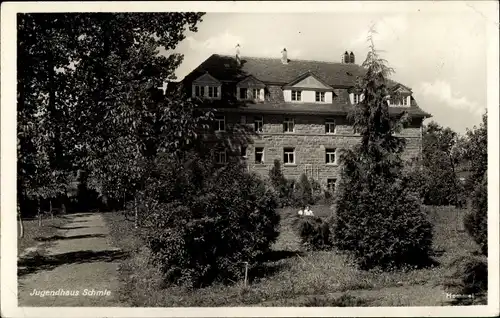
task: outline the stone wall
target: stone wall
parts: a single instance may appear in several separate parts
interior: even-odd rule
[[[262,133],[253,133],[254,115],[244,115],[246,124],[242,124],[241,114],[226,114],[227,134],[236,135],[240,134],[243,130],[247,132],[246,138],[234,139],[242,142],[233,142],[233,147],[237,148],[247,140],[246,160],[249,170],[254,171],[265,177],[273,165],[275,159],[280,160],[285,178],[298,178],[303,172],[325,185],[329,178],[335,179],[339,177],[339,165],[326,163],[326,149],[336,149],[336,159],[340,154],[341,150],[351,147],[359,141],[359,135],[353,133],[353,128],[348,123],[346,118],[341,116],[334,117],[312,116],[263,115],[264,123]],[[416,121],[403,130],[400,135],[407,137],[407,146],[404,154],[405,158],[419,156],[421,148],[420,122]],[[295,163],[283,165],[284,148],[295,148]],[[295,131],[291,133],[283,133],[283,121],[285,117],[293,117],[295,122]],[[334,118],[336,125],[336,130],[334,134],[325,134],[325,118]],[[264,147],[264,163],[255,163],[255,147]]]

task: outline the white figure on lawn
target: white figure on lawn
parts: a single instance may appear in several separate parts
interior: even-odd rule
[[[314,216],[313,212],[312,211],[309,206],[306,206],[303,211],[302,209],[298,211],[298,215],[303,216],[301,215],[308,216]]]

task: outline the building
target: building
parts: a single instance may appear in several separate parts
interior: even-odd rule
[[[213,54],[184,78],[182,82],[193,98],[202,98],[217,110],[215,131],[220,134],[233,135],[245,133],[248,138],[243,138],[216,152],[217,160],[224,163],[230,155],[241,156],[247,163],[248,169],[267,176],[276,158],[280,160],[285,178],[297,178],[303,173],[315,179],[324,186],[333,187],[339,175],[338,157],[340,149],[351,146],[359,141],[359,135],[355,133],[346,116],[352,105],[364,98],[353,90],[356,78],[364,74],[364,68],[355,63],[355,54],[346,52],[342,55],[341,62],[334,63],[330,62],[298,60],[289,59],[285,48],[277,58],[242,57],[238,45],[235,56]],[[422,121],[431,115],[420,109],[412,95],[411,89],[401,84],[390,81],[390,87],[393,92],[398,92],[398,98],[391,98],[389,112],[395,115],[407,110],[411,117],[410,123],[401,133],[407,140],[406,158],[416,156],[421,152],[421,131]]]

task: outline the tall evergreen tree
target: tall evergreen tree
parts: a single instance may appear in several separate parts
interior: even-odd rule
[[[368,39],[370,44],[367,58],[362,64],[366,71],[365,75],[357,81],[356,89],[363,97],[360,103],[356,105],[350,115],[355,129],[361,136],[360,143],[352,149],[345,150],[341,156],[342,171],[337,201],[337,215],[334,230],[336,245],[341,249],[352,251],[363,268],[375,267],[390,268],[410,263],[418,263],[426,259],[432,243],[432,227],[421,207],[418,195],[406,188],[402,179],[402,169],[404,165],[401,155],[405,146],[404,139],[393,134],[401,130],[407,118],[405,112],[396,118],[390,116],[387,99],[390,93],[387,78],[393,71],[379,55],[373,43],[373,29]]]

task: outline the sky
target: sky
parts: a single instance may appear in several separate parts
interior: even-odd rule
[[[235,54],[235,46],[240,43],[242,56],[281,57],[281,49],[286,48],[290,59],[316,60],[338,62],[344,50],[353,51],[356,57],[356,63],[361,64],[366,57],[368,46],[366,38],[372,25],[377,33],[374,37],[375,45],[382,55],[395,70],[391,78],[413,89],[413,95],[420,107],[434,116],[425,123],[433,120],[460,133],[480,123],[482,114],[486,108],[487,69],[485,17],[471,5],[470,9],[455,11],[451,9],[447,12],[435,12],[416,9],[411,10],[368,12],[338,12],[326,10],[322,13],[310,12],[252,12],[248,13],[230,12],[208,12],[198,26],[198,33],[188,32],[186,39],[179,44],[175,51],[184,54],[184,63],[175,71],[179,81],[212,54]],[[450,2],[451,7],[457,3]]]

